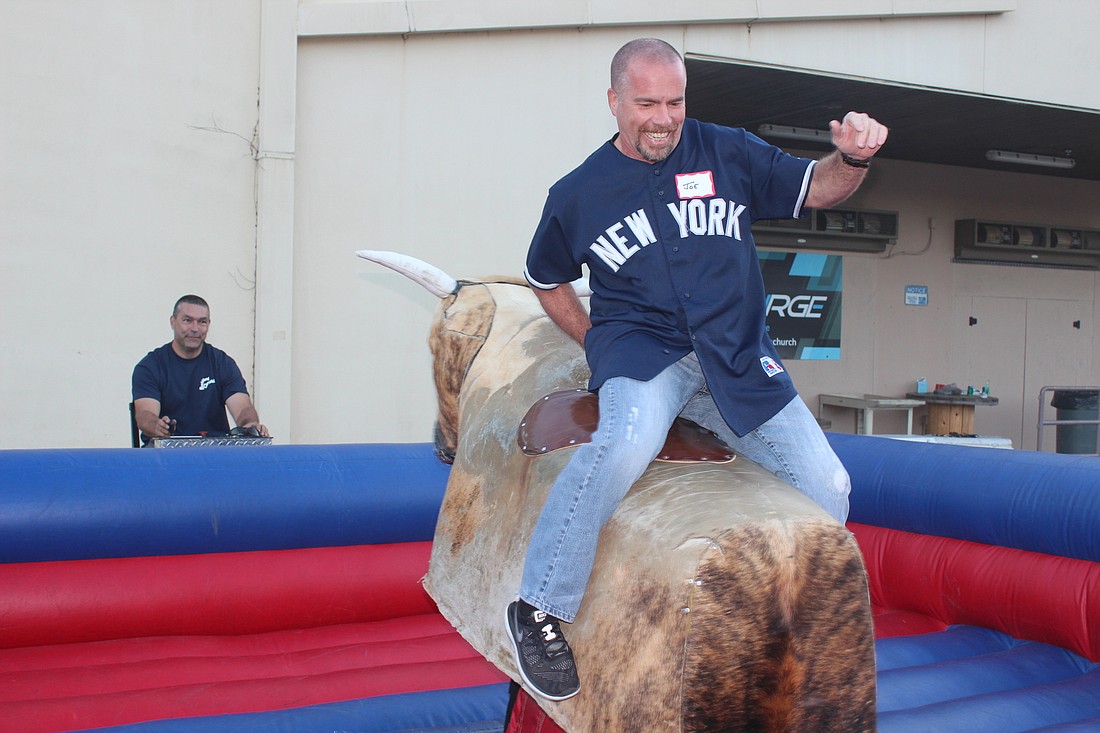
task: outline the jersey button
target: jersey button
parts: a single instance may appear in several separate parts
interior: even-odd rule
[[[685,293],[684,295],[685,299],[690,299],[691,297],[690,293]]]

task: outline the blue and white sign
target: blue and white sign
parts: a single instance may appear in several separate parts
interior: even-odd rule
[[[928,306],[928,286],[914,285],[907,285],[905,291],[905,305]]]

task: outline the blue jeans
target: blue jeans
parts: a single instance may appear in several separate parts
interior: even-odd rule
[[[592,570],[600,531],[631,487],[661,450],[672,422],[679,414],[717,433],[738,454],[756,462],[810,497],[843,524],[848,514],[849,476],[801,398],[796,397],[775,416],[742,438],[735,435],[722,418],[710,394],[695,353],[691,353],[647,382],[621,377],[607,380],[599,389],[599,423],[590,443],[579,446],[551,489],[534,530],[526,556],[519,596],[547,613],[569,623],[575,619]]]

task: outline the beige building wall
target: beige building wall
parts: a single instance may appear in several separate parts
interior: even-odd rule
[[[131,371],[145,352],[172,339],[168,319],[177,296],[198,292],[212,304],[211,342],[233,354],[251,384],[255,301],[255,164],[253,149],[257,115],[259,5],[255,2],[110,0],[105,2],[6,0],[0,4],[0,226],[0,331],[5,345],[0,360],[0,448],[127,446]]]
[[[674,11],[638,3],[387,2],[197,1],[157,4],[111,0],[93,4],[29,1],[0,4],[0,60],[18,73],[0,76],[0,93],[23,101],[5,114],[0,234],[3,238],[2,305],[10,347],[2,358],[0,447],[126,446],[130,370],[141,354],[169,339],[167,314],[176,295],[200,291],[215,308],[211,341],[238,358],[262,416],[280,442],[402,442],[430,440],[434,408],[426,334],[436,302],[425,290],[353,254],[363,248],[399,250],[439,265],[456,277],[518,273],[547,188],[615,131],[604,97],[610,56],[626,39],[657,35],[689,53],[1099,109],[1100,92],[1088,73],[1100,60],[1089,35],[1100,19],[1100,8],[1087,0],[1045,3],[1038,0],[906,2],[683,2]],[[887,256],[845,255],[842,360],[787,363],[810,407],[821,392],[901,394],[921,375],[933,382],[992,383],[1002,405],[978,413],[977,430],[1034,446],[1034,401],[1041,384],[1097,384],[1095,273],[951,264],[954,219],[984,217],[1100,227],[1100,184],[882,160],[852,204],[901,211],[902,236]],[[931,305],[918,309],[902,305],[905,284],[928,284]],[[1059,54],[1031,54],[1036,38],[1059,37]],[[1063,336],[1051,329],[1079,311],[1085,327]],[[900,415],[876,418],[879,432],[902,430]],[[836,430],[851,431],[850,414],[829,412]],[[980,329],[957,325],[977,312]]]

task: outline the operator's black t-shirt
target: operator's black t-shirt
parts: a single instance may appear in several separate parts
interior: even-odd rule
[[[223,351],[206,343],[197,358],[188,360],[179,356],[168,343],[150,352],[135,367],[132,379],[133,399],[150,398],[160,401],[160,416],[167,416],[177,421],[174,435],[205,435],[215,437],[228,435],[230,428],[225,407],[226,400],[235,393],[247,393],[246,383],[236,363]],[[148,437],[143,435],[143,442],[148,442]]]

